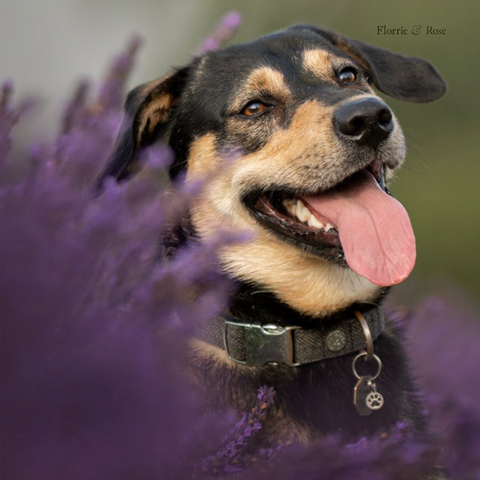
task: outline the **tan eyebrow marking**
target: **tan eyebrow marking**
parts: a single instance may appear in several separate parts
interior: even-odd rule
[[[303,67],[307,70],[313,73],[320,78],[326,80],[332,80],[332,76],[333,70],[331,63],[332,59],[330,54],[326,51],[321,49],[315,49],[311,50],[306,50],[303,54]]]
[[[291,93],[285,83],[283,74],[277,70],[269,67],[262,67],[253,71],[247,79],[246,86],[248,88],[260,90],[265,89],[280,94],[286,94]]]
[[[279,71],[270,67],[261,67],[254,70],[248,77],[237,97],[234,103],[233,109],[241,108],[245,102],[252,99],[252,95],[267,93],[280,99],[286,99],[291,93],[284,79],[284,75]]]

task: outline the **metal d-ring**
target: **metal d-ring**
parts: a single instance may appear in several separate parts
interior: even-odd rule
[[[357,379],[361,379],[362,378],[357,372],[356,367],[356,363],[359,358],[363,357],[367,357],[366,361],[368,358],[368,353],[364,351],[357,355],[353,361],[352,368],[354,374]],[[377,362],[378,368],[376,375],[375,375],[371,378],[371,382],[372,381],[376,380],[379,376],[381,372],[383,366],[382,362],[378,356],[374,354],[373,359]]]
[[[359,321],[362,327],[366,341],[367,353],[367,360],[372,360],[374,357],[374,347],[372,335],[368,324],[365,318],[359,311],[354,311],[355,315]]]

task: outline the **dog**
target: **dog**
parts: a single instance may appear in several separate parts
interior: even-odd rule
[[[347,438],[384,434],[399,421],[408,422],[419,436],[426,439],[429,435],[398,327],[383,315],[382,303],[390,287],[406,279],[415,264],[415,241],[407,213],[387,190],[394,173],[404,162],[406,150],[403,132],[393,112],[372,88],[398,100],[416,103],[434,102],[446,92],[446,84],[435,68],[423,59],[405,56],[314,26],[297,25],[250,42],[202,54],[185,66],[131,91],[125,104],[126,116],[110,159],[101,177],[125,180],[139,170],[139,151],[160,141],[171,146],[176,156],[169,172],[172,179],[183,173],[187,181],[211,176],[208,186],[164,242],[165,257],[170,257],[188,241],[207,241],[221,229],[254,232],[251,240],[224,247],[219,253],[220,270],[239,286],[225,314],[211,320],[203,333],[189,342],[188,371],[211,408],[232,407],[242,412],[251,407],[255,390],[264,384],[276,388],[276,403],[257,438],[259,445],[271,445],[279,441],[308,443],[335,432]],[[230,153],[236,160],[227,162]]]

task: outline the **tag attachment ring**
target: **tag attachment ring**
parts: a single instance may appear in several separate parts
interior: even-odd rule
[[[352,369],[354,374],[357,379],[361,379],[363,377],[358,374],[358,373],[356,369],[356,364],[357,360],[363,357],[368,357],[368,353],[364,351],[358,354],[354,359],[352,365]],[[379,376],[382,370],[383,365],[382,362],[378,356],[374,354],[373,358],[377,363],[378,369],[376,375],[372,376],[371,381],[372,381],[376,380]]]

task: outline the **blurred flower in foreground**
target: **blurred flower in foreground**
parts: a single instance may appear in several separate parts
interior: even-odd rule
[[[205,458],[195,467],[200,475],[216,475],[239,474],[243,473],[250,464],[258,460],[259,457],[264,458],[271,454],[269,450],[262,450],[253,452],[248,452],[249,442],[262,427],[262,422],[266,417],[269,408],[274,404],[275,392],[272,387],[261,387],[258,392],[256,403],[250,412],[244,414],[242,418],[235,426],[224,441],[223,447],[213,455]]]
[[[202,430],[197,429],[196,439],[189,439],[188,434],[199,418],[193,393],[182,383],[178,367],[185,337],[193,332],[200,322],[222,308],[230,287],[213,268],[217,246],[232,240],[224,236],[215,243],[193,246],[179,253],[167,266],[157,262],[159,243],[170,210],[180,202],[186,207],[196,191],[190,186],[180,186],[165,198],[165,170],[171,160],[171,153],[165,148],[154,151],[141,179],[122,185],[110,183],[101,197],[93,198],[91,181],[104,161],[116,129],[99,114],[94,115],[86,111],[77,117],[77,126],[62,134],[53,146],[34,146],[26,159],[17,158],[2,169],[0,190],[2,235],[0,251],[2,301],[1,378],[2,478],[19,479],[182,478],[189,464],[203,453],[197,447],[215,442],[215,424],[211,422],[206,439]],[[9,140],[11,124],[8,120],[21,114],[11,105],[11,86],[3,87],[1,126],[2,138]],[[12,142],[3,141],[5,158]],[[194,287],[197,297],[189,299],[188,289]]]
[[[96,99],[89,100],[90,86],[82,81],[65,110],[58,137],[27,152],[12,151],[11,131],[30,106],[30,101],[14,107],[10,81],[3,85],[0,100],[0,205],[1,229],[0,256],[1,320],[1,392],[2,480],[65,479],[71,480],[225,478],[263,479],[268,475],[275,479],[390,480],[420,478],[434,462],[442,465],[453,478],[460,480],[480,479],[480,408],[477,401],[480,390],[480,320],[461,301],[456,303],[447,296],[430,299],[405,321],[413,362],[420,376],[431,422],[439,438],[439,450],[418,443],[404,423],[380,438],[364,438],[348,446],[338,437],[326,438],[308,447],[281,444],[258,448],[254,440],[270,410],[275,407],[275,391],[268,385],[251,394],[251,410],[238,417],[233,412],[200,413],[195,393],[182,379],[181,365],[185,339],[204,321],[224,308],[231,287],[214,267],[217,249],[226,243],[240,240],[223,234],[208,244],[189,245],[167,263],[159,261],[160,239],[172,220],[182,216],[203,185],[169,185],[166,172],[173,158],[170,149],[161,146],[150,151],[142,172],[129,183],[107,182],[102,196],[92,195],[93,181],[107,157],[120,122],[120,100],[140,40],[135,39],[113,63]],[[228,16],[202,50],[214,49],[238,27],[239,16]]]
[[[453,479],[480,479],[480,321],[480,316],[469,298],[459,293],[454,294],[445,292],[442,296],[431,296],[406,320],[411,359],[423,390],[431,424],[439,438],[442,451],[441,461]]]

